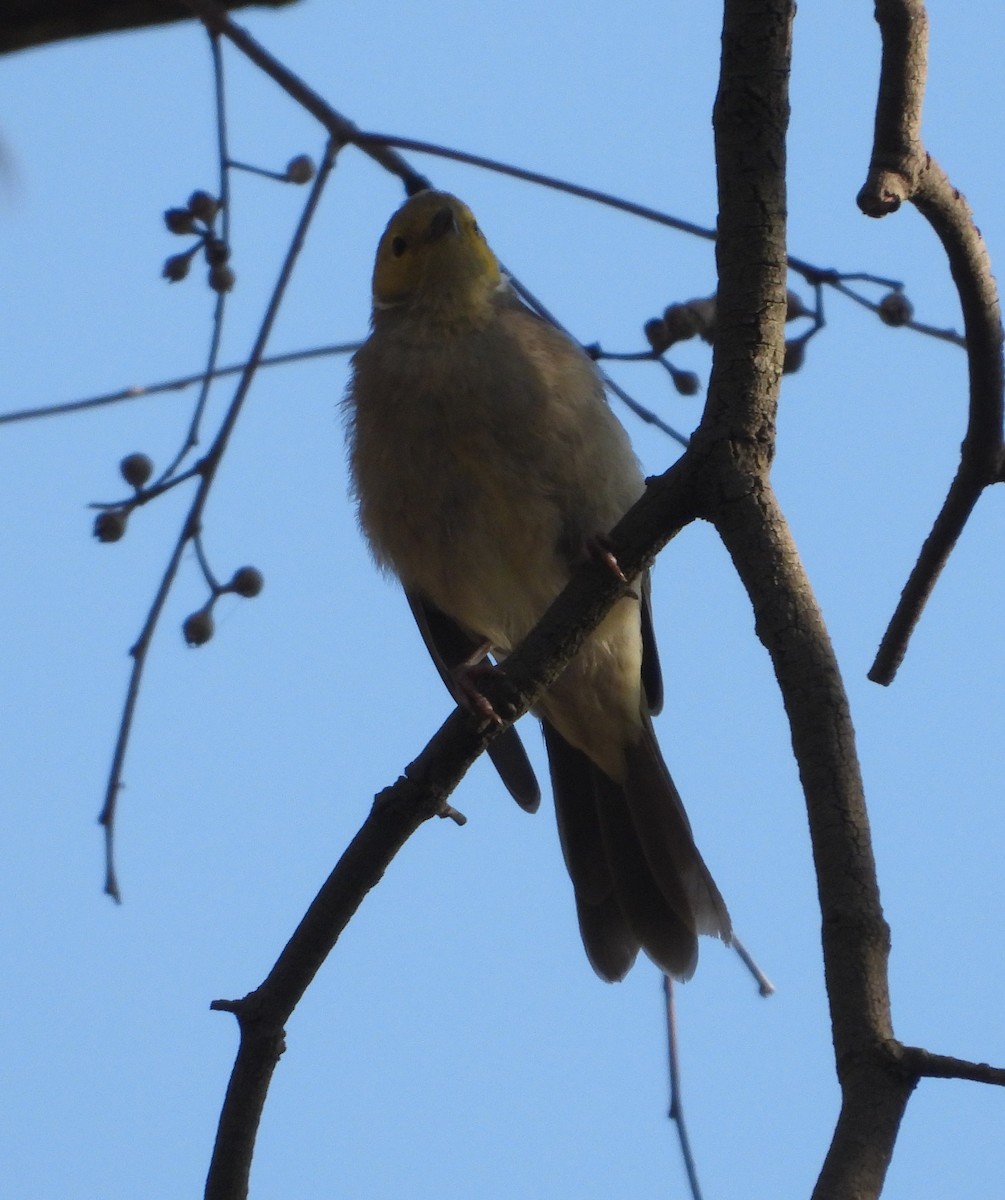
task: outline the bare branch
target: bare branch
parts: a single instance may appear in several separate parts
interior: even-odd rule
[[[106,892],[118,901],[120,893],[114,865],[114,823],[123,766],[144,667],[151,642],[187,544],[200,533],[202,516],[219,465],[239,416],[267,342],[286,288],[334,162],[338,147],[330,141],[283,263],[248,362],[243,371],[232,400],[210,449],[194,470],[199,474],[199,483],[149,612],[136,642],[130,651],[133,663],[106,791],[105,801],[99,820],[105,831],[106,847]]]
[[[731,942],[731,947],[744,964],[758,985],[759,994],[766,998],[774,994],[776,988],[761,969],[746,947],[734,933]]]
[[[1005,1086],[1005,1068],[993,1067],[986,1063],[978,1063],[949,1056],[936,1054],[918,1047],[904,1046],[901,1050],[904,1065],[919,1078],[933,1078],[956,1079],[989,1084],[996,1086]]]
[[[667,1028],[670,1099],[668,1117],[675,1125],[693,1200],[702,1200],[702,1194],[683,1110],[679,1045],[676,1016],[675,989],[672,979],[664,975],[662,981],[664,996]]]
[[[213,68],[219,174],[219,203],[221,218],[221,241],[229,249],[230,244],[230,210],[229,161],[223,59],[218,35],[210,33],[209,38]],[[191,450],[198,445],[201,422],[209,396],[221,343],[228,291],[217,291],[206,367],[188,431],[184,440],[176,455],[163,473],[162,479],[169,480]]]
[[[882,63],[875,121],[873,152],[867,179],[858,196],[859,207],[868,215],[878,217],[896,211],[902,202],[913,195],[924,160],[921,138],[921,120],[927,69],[928,20],[923,0],[875,0],[875,17],[882,30]]]
[[[873,152],[868,176],[857,201],[865,214],[880,217],[897,210],[903,200],[910,200],[932,225],[947,255],[963,313],[970,383],[969,418],[958,471],[939,515],[906,584],[868,676],[884,686],[892,682],[926,602],[984,487],[1001,480],[1005,457],[1003,437],[1003,338],[999,299],[987,252],[966,200],[924,148],[921,139],[921,113],[926,74],[927,17],[922,0],[876,0],[876,14],[884,43]]]
[[[791,5],[785,0],[726,0],[720,89],[714,114],[720,207],[718,328],[707,411],[689,451],[714,464],[701,514],[713,521],[752,600],[758,637],[769,651],[786,709],[806,800],[821,909],[825,972],[843,1106],[814,1195],[815,1200],[861,1200],[879,1195],[912,1083],[893,1050],[888,981],[889,932],[882,912],[861,777],[847,697],[827,631],[769,479],[784,331],[785,130]]]
[[[185,0],[186,5],[215,33],[225,36],[267,75],[271,78],[325,127],[334,141],[340,145],[358,144],[359,131],[353,123],[339,113],[301,79],[271,55],[246,31],[231,20],[222,6],[214,0]],[[360,146],[361,150],[402,181],[409,195],[430,187],[429,181],[419,174],[397,153],[380,146]]]
[[[204,371],[149,385],[137,385],[83,399],[0,414],[0,425],[72,413],[184,389],[205,382],[208,373]],[[259,369],[305,361],[317,358],[350,354],[359,348],[360,343],[355,341],[328,345],[263,357],[259,363]],[[239,375],[247,369],[247,361],[214,369],[209,376],[214,380],[228,376]]]
[[[118,31],[144,28],[181,21],[192,17],[188,7],[179,0],[23,0],[9,6],[0,25],[0,54],[48,44],[58,41]],[[251,5],[276,8],[292,4],[295,0],[222,0],[227,9],[242,8]]]

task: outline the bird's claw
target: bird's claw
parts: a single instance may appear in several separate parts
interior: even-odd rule
[[[456,696],[459,703],[473,713],[496,725],[502,725],[505,723],[478,685],[479,679],[494,675],[496,668],[485,656],[491,647],[487,644],[482,646],[468,659],[457,666],[452,673]]]
[[[587,539],[586,546],[588,556],[605,568],[620,582],[624,585],[626,596],[638,600],[640,596],[631,586],[620,565],[613,551],[607,538],[602,535],[593,535]]]

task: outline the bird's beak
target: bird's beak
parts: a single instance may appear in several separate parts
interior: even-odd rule
[[[429,228],[429,241],[435,241],[449,233],[455,233],[459,232],[455,215],[452,209],[448,207],[444,207],[433,216]]]

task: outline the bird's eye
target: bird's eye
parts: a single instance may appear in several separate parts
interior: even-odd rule
[[[399,236],[392,238],[391,247],[392,254],[396,257],[401,257],[405,252],[407,248],[406,240]]]

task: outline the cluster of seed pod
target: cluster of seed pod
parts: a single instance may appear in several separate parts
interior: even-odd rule
[[[243,566],[237,570],[227,584],[212,586],[211,595],[206,604],[187,616],[182,625],[183,637],[188,645],[194,647],[203,645],[211,639],[215,628],[212,613],[213,607],[221,595],[231,593],[246,598],[253,598],[260,593],[264,585],[264,577],[258,569],[252,566]]]
[[[209,286],[218,293],[229,292],[234,286],[237,277],[229,264],[230,248],[215,230],[215,223],[221,207],[219,200],[202,190],[197,190],[190,196],[186,206],[167,209],[164,214],[164,222],[169,232],[178,236],[194,236],[198,239],[189,249],[168,257],[163,265],[162,274],[169,282],[179,282],[188,275],[194,256],[201,250],[209,267],[208,280]]]
[[[221,595],[233,593],[244,598],[253,598],[260,593],[264,585],[264,577],[258,568],[246,565],[237,569],[227,584],[218,584],[206,572],[211,594],[206,604],[188,616],[182,624],[182,633],[187,644],[191,646],[203,645],[213,636],[214,628],[212,609]],[[135,499],[102,509],[95,519],[93,532],[98,541],[105,543],[117,542],[125,535],[129,515],[141,501],[142,491],[153,475],[154,463],[148,455],[141,453],[132,453],[123,458],[118,465],[122,477],[135,491]]]
[[[716,302],[713,296],[672,304],[666,308],[661,316],[648,320],[644,326],[644,334],[655,354],[663,354],[676,343],[698,336],[711,344],[714,337],[716,317]]]
[[[648,320],[644,326],[645,336],[655,354],[662,355],[675,344],[697,336],[711,345],[715,337],[717,314],[715,295],[669,305],[661,316]],[[799,369],[804,360],[806,343],[822,324],[816,313],[806,305],[798,294],[790,289],[787,294],[786,323],[808,316],[814,320],[814,326],[804,334],[786,341],[783,373],[791,373]],[[673,379],[678,391],[688,396],[698,391],[697,376],[673,369]]]

